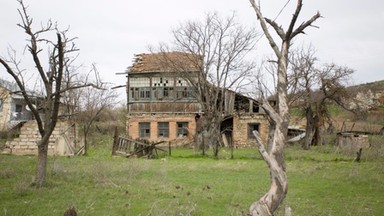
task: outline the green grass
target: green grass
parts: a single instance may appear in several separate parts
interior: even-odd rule
[[[173,149],[172,156],[154,160],[111,157],[109,148],[90,148],[88,157],[50,157],[48,167],[48,182],[45,187],[38,189],[30,186],[35,170],[36,157],[29,156],[0,155],[0,209],[3,215],[62,215],[67,208],[74,205],[79,215],[246,215],[251,204],[266,192],[269,187],[269,172],[265,163],[260,158],[256,149],[243,149],[234,151],[234,159],[230,159],[230,150],[221,149],[219,159],[214,159],[210,156],[204,156],[190,149]],[[297,147],[287,147],[286,158],[289,183],[289,190],[285,203],[291,206],[295,215],[384,215],[384,167],[382,158],[367,159],[359,163],[352,162],[354,157],[340,154],[332,147],[318,147],[306,152]]]

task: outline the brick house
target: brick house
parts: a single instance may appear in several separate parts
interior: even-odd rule
[[[127,69],[127,107],[128,111],[127,118],[127,135],[133,139],[140,138],[147,139],[150,141],[171,141],[178,144],[193,143],[198,125],[197,118],[204,115],[201,110],[201,106],[193,96],[192,88],[185,79],[184,73],[192,74],[200,72],[193,61],[193,56],[188,54],[175,52],[168,53],[142,54],[135,55],[134,63]],[[255,140],[252,134],[252,130],[258,130],[265,141],[268,135],[268,122],[264,113],[256,100],[232,91],[227,90],[225,94],[225,119],[222,123],[221,129],[228,139],[232,140],[235,147],[255,146]],[[181,67],[173,67],[169,64],[175,64],[182,65],[183,69],[179,71],[175,69]],[[166,54],[167,64],[161,61]]]

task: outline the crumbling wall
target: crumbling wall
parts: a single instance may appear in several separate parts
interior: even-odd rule
[[[263,114],[235,114],[233,118],[233,138],[234,146],[235,148],[254,147],[256,146],[256,139],[252,137],[250,138],[248,134],[249,134],[249,124],[259,124],[259,132],[262,140],[266,143],[268,138],[269,124],[269,123]]]
[[[73,155],[75,146],[76,134],[74,126],[75,125],[68,121],[57,121],[56,127],[51,136],[49,141],[48,150],[48,155]],[[10,150],[10,153],[18,155],[37,155],[37,143],[41,138],[40,133],[39,135],[37,124],[34,120],[30,120],[25,123],[20,129],[20,133],[19,137],[7,142],[6,145]]]
[[[362,135],[354,133],[349,133],[345,132],[347,133],[339,133],[337,136],[337,146],[338,146],[345,150],[356,151],[361,148],[369,148],[370,146],[368,135]]]

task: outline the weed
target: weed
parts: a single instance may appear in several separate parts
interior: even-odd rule
[[[0,198],[1,208],[9,215],[61,215],[71,206],[75,206],[78,215],[247,215],[249,206],[265,193],[269,187],[269,171],[265,162],[261,160],[257,149],[234,149],[234,159],[227,159],[226,149],[221,150],[222,155],[217,161],[208,156],[203,157],[191,149],[176,148],[172,150],[172,157],[151,160],[143,159],[129,159],[121,157],[110,157],[110,148],[98,146],[90,149],[88,157],[50,157],[48,161],[48,183],[46,187],[38,189],[29,186],[30,178],[34,171],[35,158],[27,156],[0,155]],[[287,147],[286,152],[289,192],[284,203],[291,205],[294,215],[351,215],[355,212],[360,215],[381,215],[384,210],[382,203],[384,199],[384,186],[382,182],[384,174],[383,160],[379,158],[364,160],[360,163],[353,163],[353,156],[336,152],[336,146],[315,146],[309,150],[303,150],[298,146]],[[275,215],[283,215],[283,208]]]

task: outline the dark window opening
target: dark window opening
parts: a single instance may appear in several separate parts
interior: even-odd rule
[[[16,104],[15,111],[16,112],[22,112],[22,105],[18,104]]]
[[[177,137],[187,137],[188,135],[188,122],[177,122]]]
[[[158,137],[169,137],[169,123],[167,122],[158,122]]]
[[[255,123],[249,123],[248,126],[248,139],[255,139],[255,137],[253,133],[253,131],[258,131],[259,133],[259,125],[261,124]]]
[[[140,138],[149,138],[150,136],[150,123],[148,122],[143,122],[139,123],[139,134]]]
[[[259,105],[258,103],[254,102],[253,101],[253,105],[252,109],[253,107],[252,112],[255,113],[259,113],[260,110]]]

